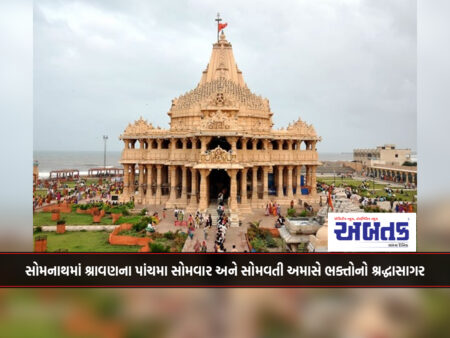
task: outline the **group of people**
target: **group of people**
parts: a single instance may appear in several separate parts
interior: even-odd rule
[[[197,210],[194,216],[190,214],[187,221],[188,235],[191,240],[193,239],[195,230],[203,226],[204,235],[204,239],[207,240],[207,229],[211,227],[212,223],[212,219],[211,214],[208,215],[204,214]],[[175,218],[180,221],[183,221],[184,215],[184,210],[176,210],[175,214]]]
[[[395,208],[395,212],[400,213],[413,213],[414,211],[414,207],[412,203],[410,203],[406,202],[400,201],[396,204]]]
[[[225,207],[223,203],[223,201],[221,201],[218,206],[217,211],[218,215],[217,222],[217,229],[215,241],[214,250],[216,252],[226,252],[226,247],[225,249],[224,245],[226,238],[226,233],[229,225],[229,221],[228,217],[225,213]]]
[[[68,202],[78,204],[81,200],[92,199],[111,199],[111,195],[122,193],[123,189],[123,182],[117,182],[100,181],[88,185],[84,180],[79,180],[72,188],[66,183],[55,181],[41,181],[36,188],[41,190],[46,189],[45,195],[36,193],[33,198],[33,205],[34,209],[56,201],[57,202],[67,201]]]
[[[207,251],[207,247],[205,239],[201,244],[198,238],[194,246],[194,250],[196,253],[201,252],[206,253]]]
[[[193,247],[195,252],[207,252],[207,246],[206,242],[208,237],[208,231],[213,225],[212,214],[202,214],[199,210],[194,215],[190,214],[187,221],[188,231],[188,237],[193,241],[195,229],[203,228],[204,239],[201,243],[198,237]],[[218,204],[217,213],[217,231],[215,235],[214,248],[214,252],[226,252],[224,245],[226,238],[226,233],[229,226],[229,219],[226,214],[223,202]],[[184,215],[184,211],[176,209],[176,220],[182,220],[182,216],[178,215]],[[237,251],[234,244],[232,252]]]
[[[265,216],[267,216],[272,215],[276,217],[281,215],[281,205],[278,203],[270,201],[266,204],[265,211]]]
[[[174,213],[174,218],[179,221],[183,221],[184,219],[184,210],[180,209],[179,209],[176,207],[175,206]],[[192,217],[191,214],[190,217]]]

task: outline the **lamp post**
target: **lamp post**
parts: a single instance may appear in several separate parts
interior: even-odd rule
[[[107,135],[103,135],[104,147],[104,169],[106,169],[106,145],[107,143],[108,137]]]

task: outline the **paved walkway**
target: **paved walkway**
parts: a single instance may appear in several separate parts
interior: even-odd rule
[[[250,251],[249,250],[245,237],[245,234],[247,230],[247,227],[228,227],[226,234],[226,238],[224,244],[227,252],[232,252],[232,246],[235,245],[238,252]],[[182,252],[194,252],[194,246],[197,240],[199,240],[200,244],[205,240],[203,228],[195,230],[193,239],[192,240],[188,237],[182,250]],[[207,237],[206,242],[207,248],[207,252],[214,252],[214,244],[216,236],[217,231],[217,227],[213,226],[207,230]]]

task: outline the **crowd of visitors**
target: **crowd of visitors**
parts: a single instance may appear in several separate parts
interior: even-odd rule
[[[217,229],[214,248],[215,252],[226,252],[226,247],[225,249],[224,245],[226,238],[226,233],[229,226],[229,221],[228,217],[225,213],[225,207],[223,203],[223,201],[221,201],[218,206],[217,211],[218,214],[217,219]]]
[[[273,215],[274,216],[280,216],[281,214],[281,205],[276,202],[269,201],[266,205],[265,210],[265,216]]]
[[[101,179],[95,182],[88,184],[86,180],[80,179],[73,186],[69,186],[67,182],[56,181],[52,180],[40,181],[36,188],[42,192],[38,194],[35,192],[33,199],[33,208],[35,209],[51,203],[67,201],[68,202],[77,204],[82,200],[96,199],[100,200],[102,199],[111,200],[111,196],[121,194],[123,190],[123,183],[103,180]]]

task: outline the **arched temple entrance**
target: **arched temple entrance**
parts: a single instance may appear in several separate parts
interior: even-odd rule
[[[230,177],[224,169],[214,169],[210,171],[209,180],[209,198],[210,202],[216,202],[219,192],[222,192],[224,194],[224,198],[225,202],[228,199],[230,191]]]
[[[218,147],[219,146],[223,149],[227,151],[231,150],[231,146],[228,142],[225,137],[213,137],[209,143],[207,147],[208,150],[212,150]]]

